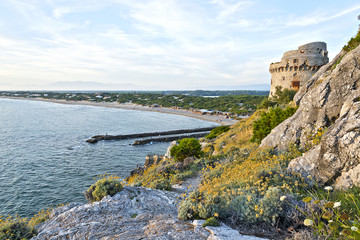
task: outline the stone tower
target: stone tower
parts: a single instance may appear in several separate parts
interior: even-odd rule
[[[271,63],[269,70],[271,74],[271,85],[270,96],[274,94],[277,86],[281,86],[284,90],[285,88],[289,89],[298,90],[301,86],[305,84],[308,79],[322,66],[328,63],[329,61],[326,43],[324,42],[314,42],[299,46],[297,50],[288,51],[284,53],[281,62]]]

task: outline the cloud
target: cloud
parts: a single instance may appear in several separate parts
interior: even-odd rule
[[[326,11],[321,12],[317,11],[311,13],[305,16],[291,16],[286,22],[285,26],[287,27],[291,27],[302,26],[300,27],[310,26],[318,24],[332,20],[354,12],[360,9],[360,5],[359,4],[350,7],[339,12],[336,9],[335,13],[330,13]]]
[[[232,86],[269,81],[268,65],[271,59],[280,59],[284,51],[295,49],[300,45],[313,40],[326,40],[330,46],[344,36],[344,29],[350,30],[343,17],[354,13],[360,6],[355,4],[337,7],[315,3],[312,9],[322,9],[304,13],[280,4],[276,6],[266,1],[255,0],[251,1],[225,0],[199,1],[169,0],[139,0],[135,1],[119,0],[61,0],[33,1],[5,0],[6,6],[0,1],[0,22],[7,22],[0,26],[0,79],[16,82],[16,85],[48,86],[56,82],[101,82],[105,84],[118,84],[122,86],[131,83],[133,87],[146,88],[182,89],[225,85]],[[6,13],[11,13],[16,22],[8,20]],[[325,24],[337,20],[330,27]]]
[[[125,83],[121,84],[117,83],[106,83],[90,81],[63,81],[61,82],[57,82],[49,84],[45,86],[43,86],[44,89],[49,90],[127,90],[138,89],[139,87],[138,85],[130,83]]]
[[[220,6],[220,11],[218,12],[217,19],[220,23],[224,23],[226,22],[234,16],[232,15],[240,15],[240,13],[245,11],[245,10],[249,8],[249,6],[253,5],[255,3],[252,1],[238,1],[234,3],[231,3],[234,1],[218,0],[213,0],[209,3],[217,5],[219,8]],[[241,26],[249,26],[250,24],[248,20],[243,19],[237,21],[236,25]]]

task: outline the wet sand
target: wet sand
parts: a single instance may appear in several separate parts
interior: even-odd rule
[[[39,101],[57,103],[61,104],[78,105],[84,105],[100,107],[117,108],[126,110],[147,111],[163,113],[168,114],[173,114],[185,116],[194,118],[206,121],[214,122],[223,125],[231,125],[237,122],[237,121],[233,119],[229,119],[221,116],[207,115],[203,115],[194,113],[188,110],[182,109],[176,109],[160,107],[152,107],[126,103],[127,104],[123,104],[115,102],[101,102],[79,101],[72,101],[52,99],[36,98],[9,97],[1,97],[3,98],[18,99],[20,100]]]

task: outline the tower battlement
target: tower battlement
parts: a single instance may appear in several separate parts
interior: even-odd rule
[[[320,69],[320,67],[328,63],[329,61],[327,49],[327,46],[325,42],[313,42],[303,45],[299,46],[297,50],[293,50],[285,52],[280,62],[270,64],[269,70],[271,74],[271,85],[270,96],[274,94],[277,86],[280,86],[284,89],[289,89],[298,90],[301,86],[305,84],[308,79],[310,79],[313,74]]]

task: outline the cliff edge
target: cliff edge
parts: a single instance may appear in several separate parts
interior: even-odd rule
[[[346,188],[356,185],[360,185],[360,153],[358,150],[360,147],[360,46],[349,52],[341,51],[331,62],[321,68],[295,96],[295,100],[299,107],[295,114],[272,130],[270,134],[262,141],[261,146],[275,147],[279,150],[284,149],[291,143],[295,143],[304,148],[310,146],[313,139],[320,136],[320,142],[301,156],[291,161],[288,169],[308,175],[312,175],[322,182],[326,184],[334,182],[337,188]]]

